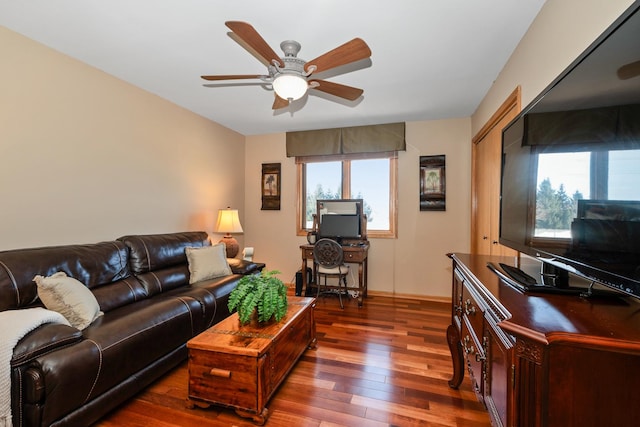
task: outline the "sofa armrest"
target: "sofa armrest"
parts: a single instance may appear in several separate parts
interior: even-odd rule
[[[41,355],[79,341],[83,338],[81,331],[68,325],[58,324],[45,324],[28,333],[23,339],[22,338],[14,348],[13,355],[11,362],[12,367],[19,366],[25,364]]]
[[[253,274],[261,272],[266,265],[263,263],[256,263],[240,259],[232,258],[227,258],[227,260],[231,269],[234,274],[239,274],[244,275]]]

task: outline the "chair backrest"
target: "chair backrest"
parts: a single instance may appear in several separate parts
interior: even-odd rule
[[[335,241],[324,237],[316,242],[313,249],[314,261],[321,266],[327,268],[333,268],[343,264],[343,247]]]

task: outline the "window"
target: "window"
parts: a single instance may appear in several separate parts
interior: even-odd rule
[[[367,217],[367,236],[372,237],[396,237],[397,221],[396,209],[397,153],[382,153],[370,154],[300,157],[296,158],[297,165],[298,205],[298,235],[306,234],[313,226],[313,215],[316,211],[316,199],[363,199],[363,209]]]

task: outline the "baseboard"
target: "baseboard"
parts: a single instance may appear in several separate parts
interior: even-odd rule
[[[405,294],[383,291],[373,291],[369,290],[368,293],[369,296],[374,296],[394,298],[399,298],[410,299],[433,302],[444,303],[451,304],[451,297],[444,297],[432,296],[413,294]],[[295,283],[287,283],[286,285],[289,289],[290,294],[295,288]]]
[[[368,296],[375,296],[395,298],[413,299],[417,300],[434,302],[445,303],[451,304],[451,297],[443,297],[423,295],[413,294],[405,294],[383,291],[374,291],[368,290]]]

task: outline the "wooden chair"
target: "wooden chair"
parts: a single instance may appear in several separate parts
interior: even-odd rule
[[[316,272],[317,298],[320,294],[320,277],[324,276],[324,288],[323,293],[334,293],[336,286],[327,286],[327,277],[338,278],[337,291],[341,308],[344,308],[342,297],[343,292],[341,284],[344,284],[344,293],[347,293],[347,282],[346,278],[349,271],[349,266],[345,265],[343,261],[344,255],[342,246],[335,241],[327,238],[324,238],[317,241],[314,246],[313,253],[316,266]]]

